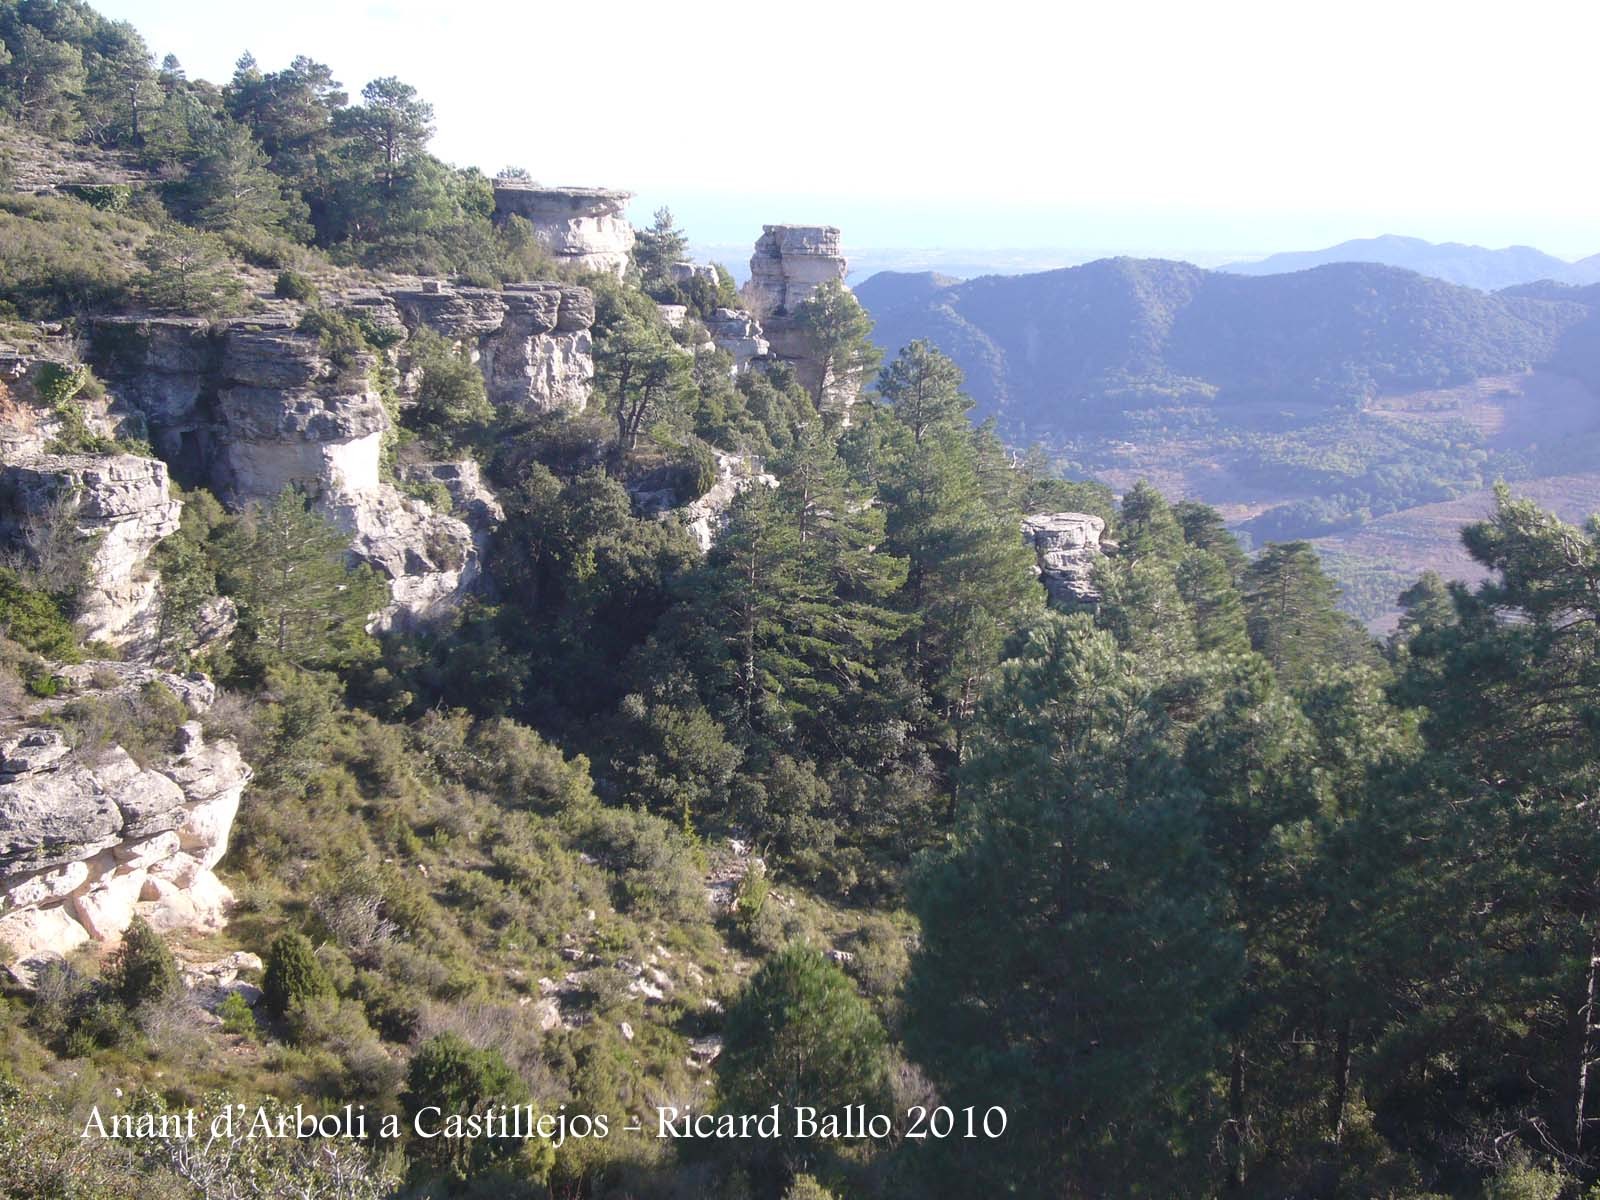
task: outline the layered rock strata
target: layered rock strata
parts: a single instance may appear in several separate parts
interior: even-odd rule
[[[863,381],[852,377],[835,377],[829,364],[821,360],[797,317],[799,308],[823,282],[844,280],[848,267],[842,254],[839,229],[829,226],[765,225],[750,261],[751,274],[743,294],[775,358],[792,364],[802,384],[814,395],[821,395],[824,408],[846,413],[859,394]]]
[[[162,755],[141,765],[123,746],[102,744],[49,717],[67,701],[38,701],[32,710],[0,720],[0,943],[7,948],[13,974],[27,984],[43,963],[92,942],[115,942],[137,914],[159,929],[221,927],[233,897],[212,871],[225,853],[242,792],[252,773],[231,740],[206,738],[198,719],[188,720]],[[123,663],[85,663],[59,670],[72,699],[114,702],[155,685],[170,690],[196,719],[215,701],[215,688],[202,676],[180,676]]]
[[[558,261],[581,270],[605,272],[621,277],[627,270],[635,235],[627,217],[627,205],[632,193],[612,189],[588,187],[548,187],[498,179],[494,185],[495,219],[502,222],[516,216],[530,223],[535,238]]]

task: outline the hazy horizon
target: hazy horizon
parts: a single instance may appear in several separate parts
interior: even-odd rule
[[[302,53],[329,64],[354,98],[371,77],[393,73],[415,86],[436,108],[436,154],[489,172],[517,164],[548,184],[601,184],[633,190],[635,224],[666,203],[698,244],[747,245],[767,222],[833,223],[854,248],[1045,249],[1182,257],[1206,266],[1389,233],[1490,246],[1529,245],[1570,260],[1600,251],[1600,225],[1587,207],[1600,175],[1559,116],[1587,105],[1587,49],[1600,29],[1600,12],[1533,3],[1512,27],[1488,10],[1353,3],[1331,18],[1252,1],[1204,11],[1168,2],[1049,14],[1006,0],[980,26],[934,17],[906,25],[891,12],[829,0],[800,15],[710,2],[689,11],[621,2],[590,28],[576,11],[556,44],[551,11],[482,5],[464,12],[403,0],[333,5],[284,0],[270,28],[200,0],[103,0],[99,8],[140,28],[157,57],[175,53],[191,76],[224,83],[246,49],[269,71]]]

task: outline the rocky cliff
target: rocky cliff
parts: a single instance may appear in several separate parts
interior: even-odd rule
[[[61,668],[56,676],[65,694],[0,717],[0,940],[10,951],[13,972],[26,983],[43,962],[93,942],[115,942],[137,914],[159,929],[219,927],[233,898],[212,871],[226,852],[231,828],[251,772],[231,740],[207,737],[198,718],[212,706],[216,690],[202,675],[180,676],[141,666],[101,662]],[[180,712],[171,740],[141,761],[122,745],[104,738],[111,706],[149,702],[153,691]],[[147,716],[136,731],[142,738],[152,733]]]
[[[839,229],[829,226],[784,225],[765,225],[750,260],[750,277],[743,292],[775,359],[792,363],[802,384],[815,395],[821,395],[824,407],[846,412],[860,393],[860,379],[833,378],[827,364],[818,359],[795,314],[821,283],[844,280],[848,264],[842,255]]]
[[[535,237],[558,262],[584,270],[604,272],[621,277],[629,265],[634,236],[626,211],[631,194],[625,191],[587,187],[547,187],[498,179],[494,186],[495,219],[502,222],[516,216],[530,223]]]
[[[122,647],[140,647],[152,638],[159,615],[159,580],[147,557],[161,539],[177,529],[181,505],[169,496],[167,467],[161,462],[131,455],[32,454],[0,466],[0,543],[38,543],[64,537],[83,546],[85,586],[79,602],[78,629],[83,638]]]
[[[1101,539],[1105,526],[1104,519],[1088,514],[1069,512],[1031,514],[1023,519],[1022,530],[1024,540],[1037,554],[1037,571],[1052,603],[1071,610],[1097,604],[1101,596],[1094,584],[1094,569],[1103,556]]]
[[[428,282],[342,293],[334,302],[393,343],[386,352],[337,355],[310,333],[301,332],[295,311],[215,323],[189,318],[110,317],[94,323],[91,342],[94,359],[112,390],[142,414],[154,446],[184,482],[206,485],[234,506],[270,499],[288,485],[301,488],[352,537],[352,552],[390,580],[392,603],[377,619],[381,628],[411,625],[445,612],[482,578],[479,562],[492,521],[483,507],[471,525],[402,494],[383,474],[383,449],[394,422],[381,388],[385,374],[394,381],[397,403],[407,403],[414,383],[404,350],[408,331],[426,326],[452,341],[479,365],[491,400],[505,412],[582,411],[592,390],[594,299],[586,287],[541,282],[498,291]]]

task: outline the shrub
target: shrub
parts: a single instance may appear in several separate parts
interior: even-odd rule
[[[58,661],[76,661],[79,656],[75,634],[57,602],[43,592],[29,588],[15,570],[0,566],[0,634],[37,653]]]
[[[279,935],[269,950],[263,976],[263,1002],[272,1015],[284,1017],[297,1005],[319,998],[331,996],[334,990],[326,971],[316,957],[309,940],[299,933],[290,931]]]
[[[160,935],[141,917],[136,916],[124,934],[122,942],[109,961],[105,972],[107,982],[116,996],[130,1009],[148,1001],[158,999],[176,992],[182,985],[176,961]]]
[[[259,1030],[253,1010],[240,992],[235,991],[229,993],[218,1010],[224,1032],[254,1040],[258,1035]]]
[[[424,327],[411,334],[408,349],[413,365],[421,371],[414,412],[417,423],[454,440],[463,436],[492,419],[493,409],[488,400],[482,373],[474,363],[437,333]]]
[[[311,280],[305,275],[293,269],[284,269],[275,277],[274,294],[277,298],[292,300],[315,305],[319,300],[319,292]]]

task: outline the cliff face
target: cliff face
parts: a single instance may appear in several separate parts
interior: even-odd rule
[[[480,366],[491,400],[503,410],[528,413],[583,410],[592,388],[594,302],[587,288],[541,282],[499,291],[426,282],[416,286],[365,290],[339,297],[338,305],[396,339],[389,364],[363,353],[336,361],[314,336],[298,332],[294,314],[211,323],[189,318],[106,318],[93,326],[93,356],[114,392],[143,414],[153,445],[183,481],[208,486],[233,506],[268,500],[291,484],[306,491],[326,514],[352,535],[352,553],[389,579],[393,603],[376,618],[379,628],[403,627],[434,619],[481,580],[480,560],[491,521],[482,508],[471,525],[404,495],[382,477],[382,452],[392,421],[377,383],[381,372],[393,366],[401,404],[412,386],[403,343],[408,331],[427,326],[454,342]]]
[[[197,718],[212,705],[216,690],[202,675],[181,676],[123,663],[88,663],[59,669],[67,695],[0,718],[0,939],[16,956],[12,969],[26,984],[42,962],[92,942],[115,942],[137,914],[159,929],[220,927],[233,896],[212,871],[223,856],[250,770],[231,741],[206,737]],[[153,688],[166,688],[183,706],[189,716],[163,751],[141,765],[121,744],[100,745],[85,724],[62,712],[70,704],[117,704]]]
[[[611,189],[579,187],[550,187],[497,180],[494,186],[495,219],[502,222],[516,215],[530,223],[535,237],[557,261],[582,269],[605,272],[621,277],[629,264],[634,235],[626,210],[631,193]]]
[[[181,503],[168,497],[168,470],[162,462],[130,455],[103,456],[35,454],[0,467],[0,542],[35,541],[54,525],[87,548],[86,589],[80,600],[79,631],[84,638],[123,647],[140,647],[152,636],[159,611],[159,579],[146,560],[158,541],[177,529]]]
[[[424,325],[469,347],[479,362],[490,398],[497,406],[517,412],[583,411],[590,395],[594,373],[591,330],[595,315],[593,295],[587,288],[550,283],[527,284],[498,291],[430,283],[414,290],[398,290],[387,294],[409,327]]]
[[[846,412],[860,392],[861,380],[832,377],[828,364],[819,361],[796,317],[797,310],[823,282],[844,280],[848,264],[842,255],[839,229],[828,226],[766,225],[750,261],[750,277],[743,294],[757,320],[775,358],[792,363],[802,384],[815,395],[821,395],[824,407]]]

